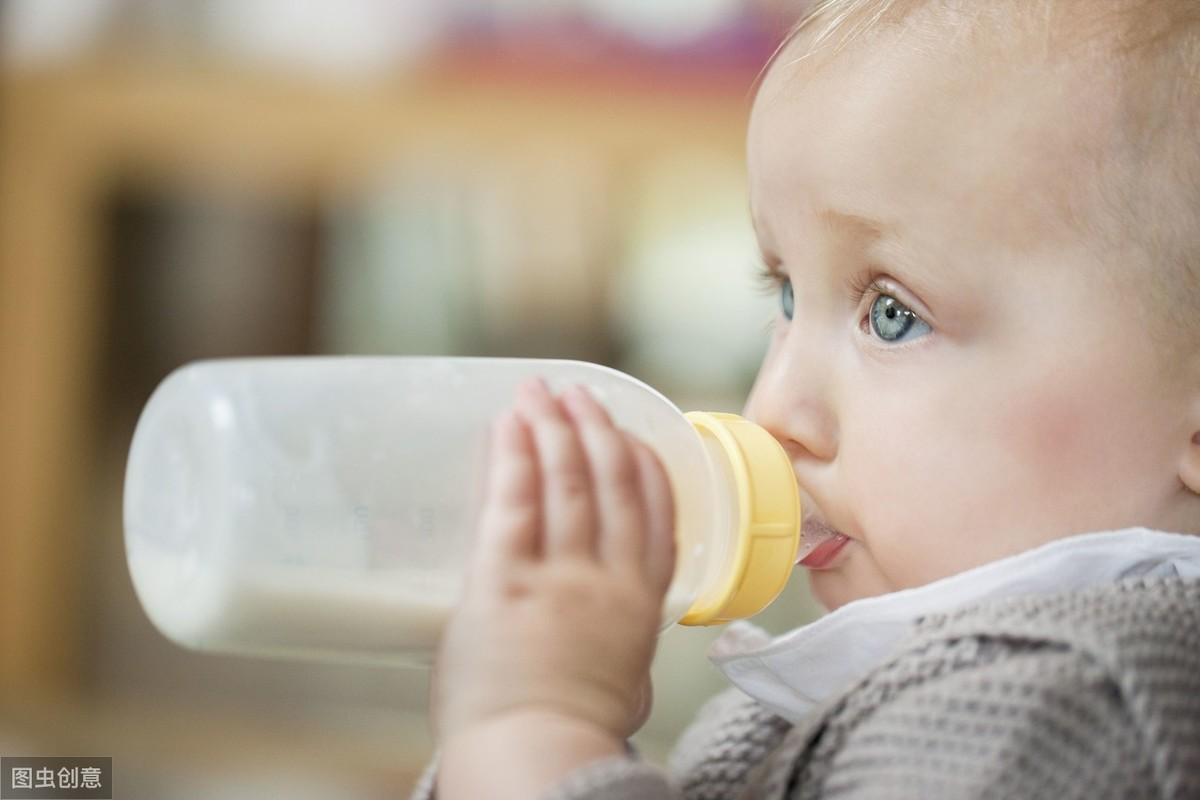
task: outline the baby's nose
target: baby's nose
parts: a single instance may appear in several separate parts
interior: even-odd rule
[[[741,414],[769,431],[783,446],[792,460],[807,459],[831,461],[837,454],[837,435],[836,416],[829,402],[825,384],[816,377],[806,380],[805,376],[789,368],[786,359],[772,359],[764,362]]]

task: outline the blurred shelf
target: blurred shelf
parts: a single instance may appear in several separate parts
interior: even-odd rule
[[[597,50],[582,54],[565,52],[551,34],[539,32],[519,40],[505,42],[503,46],[481,47],[468,44],[446,48],[431,60],[429,70],[451,80],[494,85],[511,84],[536,87],[541,91],[551,87],[583,95],[645,96],[668,97],[673,103],[692,99],[712,104],[712,111],[717,114],[749,108],[748,100],[757,76],[773,50],[774,36],[748,48],[745,43],[732,53],[678,52],[656,52],[631,46],[617,47],[596,44]]]
[[[69,140],[71,160],[88,159],[112,168],[193,173],[208,178],[304,187],[385,166],[403,151],[451,154],[458,159],[493,158],[506,152],[534,153],[572,148],[593,152],[601,159],[635,158],[684,144],[722,148],[740,157],[749,102],[743,81],[689,79],[690,92],[674,81],[664,88],[625,72],[606,84],[545,76],[539,81],[498,61],[466,54],[382,84],[331,84],[207,65],[180,65],[108,60],[45,72],[11,73],[0,79],[0,118],[11,147],[45,142],[41,149]]]

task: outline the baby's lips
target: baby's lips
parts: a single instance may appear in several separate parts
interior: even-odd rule
[[[802,525],[800,546],[796,555],[796,564],[801,561],[814,551],[819,545],[836,537],[844,535],[829,526],[823,521],[809,514],[804,520]]]

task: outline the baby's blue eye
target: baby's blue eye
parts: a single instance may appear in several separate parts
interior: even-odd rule
[[[784,278],[780,288],[781,304],[783,313],[786,319],[792,320],[794,311],[794,297],[792,284],[789,278]]]
[[[916,326],[923,329],[922,334],[931,330],[929,325],[922,320],[913,312],[893,297],[881,293],[873,302],[869,314],[871,328],[883,341],[895,342]]]

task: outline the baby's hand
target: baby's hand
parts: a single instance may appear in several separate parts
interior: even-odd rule
[[[443,741],[466,729],[513,712],[548,712],[598,727],[610,735],[624,740],[642,724],[648,711],[649,667],[653,656],[662,604],[674,567],[674,515],[670,485],[660,462],[648,447],[616,428],[604,409],[581,387],[571,387],[557,401],[540,379],[526,382],[518,389],[516,410],[501,415],[493,429],[487,487],[461,603],[446,627],[438,655],[431,702],[436,736]]]

